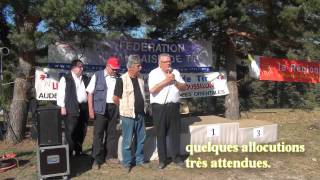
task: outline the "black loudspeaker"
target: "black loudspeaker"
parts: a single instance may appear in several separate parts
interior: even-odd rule
[[[38,145],[41,146],[46,146],[61,145],[62,143],[62,136],[61,119],[59,115],[59,112],[60,108],[58,107],[41,107],[36,110],[37,121],[38,137]]]
[[[38,166],[38,175],[39,179],[42,179],[50,177],[60,176],[64,176],[63,180],[64,179],[66,179],[70,172],[69,157],[69,152],[68,145],[61,145],[57,146],[53,146],[39,147],[37,152]]]

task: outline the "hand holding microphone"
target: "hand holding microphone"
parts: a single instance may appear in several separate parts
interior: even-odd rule
[[[170,67],[169,66],[166,76],[166,80],[168,84],[173,84],[175,81],[175,75],[171,72],[173,72],[173,69]]]

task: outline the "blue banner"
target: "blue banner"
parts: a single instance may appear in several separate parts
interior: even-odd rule
[[[132,54],[138,54],[142,61],[143,73],[147,73],[158,66],[157,58],[160,53],[167,53],[171,55],[173,68],[178,69],[182,72],[188,73],[201,72],[213,72],[212,63],[212,58],[211,43],[198,41],[184,41],[170,42],[147,39],[128,39],[120,38],[122,39],[101,41],[86,46],[82,45],[77,45],[70,43],[65,43],[57,42],[56,44],[49,47],[49,53],[48,62],[50,67],[55,68],[60,68],[64,69],[73,59],[78,58],[84,62],[88,71],[94,71],[104,67],[107,58],[113,55],[118,56],[121,60],[121,66],[123,70],[125,70],[127,57]]]

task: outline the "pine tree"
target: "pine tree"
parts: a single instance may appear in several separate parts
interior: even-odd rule
[[[286,58],[309,59],[319,59],[319,19],[320,2],[316,0],[307,1],[299,0],[290,1],[270,0],[255,1],[247,0],[240,0],[236,1],[224,0],[213,1],[205,0],[181,1],[166,0],[159,2],[159,7],[154,16],[153,20],[148,23],[156,28],[150,35],[156,37],[164,36],[168,39],[187,38],[212,40],[213,46],[213,50],[216,54],[217,58],[215,68],[223,67],[227,69],[228,73],[228,85],[230,93],[225,100],[225,105],[226,109],[225,116],[231,119],[239,119],[239,107],[238,92],[236,72],[236,65],[242,57],[244,59],[248,52],[259,55]]]
[[[32,80],[37,56],[47,55],[48,45],[57,41],[72,41],[78,43],[89,44],[98,38],[103,38],[103,33],[115,32],[117,31],[125,34],[145,21],[147,16],[144,12],[148,12],[148,4],[143,1],[126,1],[112,0],[114,1],[100,0],[5,0],[0,2],[0,25],[1,29],[0,34],[1,41],[7,45],[17,54],[18,64],[18,68],[15,77],[13,92],[13,97],[10,108],[10,119],[9,123],[12,128],[8,131],[6,138],[9,142],[17,143],[23,139],[25,131],[27,116],[27,108],[30,97],[30,90],[32,86]]]
[[[27,110],[34,71],[35,60],[37,55],[41,54],[47,50],[46,45],[51,40],[55,41],[61,37],[66,37],[70,29],[74,28],[71,23],[76,21],[78,16],[85,5],[83,0],[34,0],[6,0],[1,2],[0,6],[2,11],[1,18],[1,27],[6,27],[1,33],[1,38],[2,42],[7,43],[12,50],[17,54],[18,62],[17,72],[16,73],[14,83],[13,97],[10,108],[9,125],[8,132],[6,138],[9,142],[17,143],[23,139],[25,131],[28,110]],[[45,33],[41,33],[38,29],[40,25],[46,19],[48,31]]]

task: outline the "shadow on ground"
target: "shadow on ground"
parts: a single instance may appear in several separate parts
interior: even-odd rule
[[[91,170],[92,165],[93,161],[92,157],[88,154],[82,154],[82,155],[70,158],[70,178],[74,177],[79,176],[84,173],[90,170]]]

